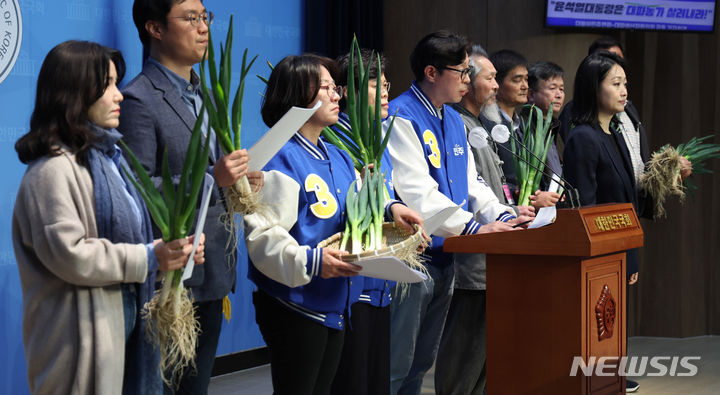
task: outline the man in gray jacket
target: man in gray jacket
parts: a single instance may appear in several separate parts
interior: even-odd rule
[[[169,167],[174,179],[179,179],[192,130],[202,106],[199,77],[192,67],[201,61],[208,42],[208,31],[214,15],[206,10],[201,0],[135,0],[133,7],[133,18],[147,57],[142,70],[123,90],[124,100],[121,106],[120,131],[124,136],[124,140],[139,159],[157,185],[161,183],[161,165],[164,151],[168,155]],[[207,172],[215,178],[215,184],[204,230],[206,237],[205,265],[195,267],[192,277],[184,283],[191,290],[201,331],[198,339],[196,360],[197,372],[186,369],[176,393],[206,394],[214,361],[222,322],[223,298],[234,288],[236,276],[236,263],[234,259],[234,242],[228,243],[229,234],[220,218],[226,211],[221,188],[231,185],[247,173],[248,154],[245,150],[222,155],[212,130],[202,128],[211,134],[211,148]],[[249,176],[251,183],[262,184],[262,176],[259,172]],[[207,126],[207,113],[203,118]],[[166,387],[166,393],[174,391]]]

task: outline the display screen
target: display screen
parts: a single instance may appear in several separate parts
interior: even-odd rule
[[[546,26],[553,27],[566,27],[596,29],[637,29],[642,30],[691,31],[713,32],[714,27],[716,0],[636,0],[632,1],[616,0],[593,0],[575,1],[547,0],[546,15]]]

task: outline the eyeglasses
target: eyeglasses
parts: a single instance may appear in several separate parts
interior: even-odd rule
[[[329,83],[329,84],[320,86],[319,89],[325,89],[329,97],[332,97],[333,92],[342,98],[343,90],[342,86],[338,86],[333,83]]]
[[[200,21],[204,22],[207,27],[213,22],[214,18],[214,14],[211,12],[206,12],[199,15],[195,13],[189,13],[184,16],[170,17],[176,19],[182,19],[190,23],[192,27],[197,27]]]
[[[447,67],[443,67],[443,69],[446,69],[460,73],[461,80],[462,79],[464,79],[466,77],[468,77],[472,69],[469,67],[466,68],[461,70],[445,66]]]
[[[386,81],[386,82],[382,84],[382,89],[384,90],[389,94],[391,86],[391,85],[389,81]],[[377,85],[373,86],[370,86],[371,88],[376,89],[377,87]]]

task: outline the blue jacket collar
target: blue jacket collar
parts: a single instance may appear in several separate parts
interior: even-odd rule
[[[310,154],[313,158],[320,160],[328,160],[329,156],[327,152],[327,148],[324,143],[322,138],[319,138],[317,146],[311,142],[297,131],[293,137],[298,144]]]
[[[414,80],[411,85],[410,90],[418,99],[432,116],[439,118],[441,118],[440,114],[439,114],[437,109],[435,108],[430,100],[427,96],[417,84]]]

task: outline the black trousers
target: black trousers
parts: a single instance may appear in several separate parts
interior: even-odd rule
[[[331,393],[335,395],[390,395],[390,307],[377,307],[364,303],[354,303],[351,308],[351,326],[345,330],[345,341],[339,366],[332,385]]]
[[[435,377],[435,390],[438,395],[456,394],[473,395],[483,395],[486,384],[486,290],[471,290],[455,289],[452,298],[440,344],[436,362]]]
[[[257,323],[270,352],[271,372],[274,394],[318,395],[329,394],[332,381],[340,360],[344,338],[344,331],[326,327],[285,308],[273,298],[261,291],[257,291],[253,295]]]
[[[198,343],[196,349],[196,356],[195,360],[197,371],[187,368],[184,372],[177,390],[174,394],[201,395],[207,394],[208,388],[215,359],[222,323],[222,299],[210,301],[194,303],[195,309],[195,314],[200,326],[201,331],[198,337]],[[165,386],[164,391],[165,394],[172,394],[173,392]]]

